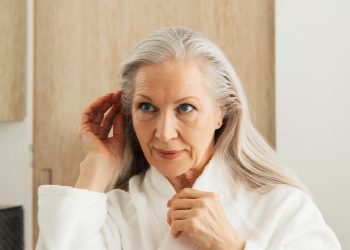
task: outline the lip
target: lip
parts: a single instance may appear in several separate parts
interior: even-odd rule
[[[154,148],[159,157],[161,157],[163,159],[169,160],[173,160],[177,158],[183,154],[184,150],[178,150],[166,151]]]

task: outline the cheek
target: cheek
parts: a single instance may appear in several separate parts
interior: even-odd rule
[[[213,127],[212,122],[214,121],[213,117],[214,117],[212,113],[202,112],[195,112],[195,113],[182,116],[180,119],[183,125],[189,129],[191,129],[195,132],[202,131],[199,133],[202,133],[206,131],[211,131]]]
[[[207,122],[207,116],[198,112],[194,112],[196,113],[186,114],[184,114],[179,116],[178,119],[184,128],[188,130],[188,129],[193,130],[198,130],[198,129],[201,125],[203,122]]]
[[[214,134],[214,131],[212,127],[213,126],[207,125],[209,121],[205,121],[201,123],[196,124],[198,125],[190,128],[186,126],[182,129],[182,133],[181,133],[184,140],[186,141],[194,147],[201,148],[206,148],[211,141],[212,138]]]
[[[150,137],[152,134],[153,126],[149,120],[142,119],[141,120],[142,116],[135,114],[134,116],[133,114],[132,120],[133,126],[137,137],[142,148],[145,149],[146,144],[148,144],[151,139]]]
[[[208,145],[213,137],[215,130],[215,125],[213,125],[213,119],[211,114],[204,114],[206,113],[199,114],[198,113],[194,115],[186,117],[186,120],[182,120],[181,125],[181,133],[182,137],[185,141],[196,149],[200,150],[201,148],[206,149]]]

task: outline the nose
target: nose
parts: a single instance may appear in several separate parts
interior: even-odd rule
[[[165,115],[160,115],[156,126],[155,137],[161,142],[167,142],[173,139],[177,138],[178,134],[177,134],[175,121],[173,117],[169,114],[168,115],[164,114]]]

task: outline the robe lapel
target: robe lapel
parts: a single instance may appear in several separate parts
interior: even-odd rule
[[[182,249],[187,250],[196,249],[196,247],[186,235],[180,235],[180,237],[176,239],[171,236],[170,227],[167,223],[167,215],[168,209],[166,205],[167,201],[176,193],[175,190],[168,180],[152,165],[146,173],[141,188],[142,192],[135,194],[133,199],[135,199],[134,204],[137,204],[136,210],[139,220],[139,224],[143,249],[174,250]],[[220,200],[223,199],[222,194],[222,190],[227,184],[227,178],[228,174],[219,155],[214,154],[202,173],[197,179],[193,186],[194,189],[209,192],[214,192],[220,195]]]

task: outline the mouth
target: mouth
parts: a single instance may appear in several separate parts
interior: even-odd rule
[[[154,149],[160,158],[161,157],[162,159],[169,160],[173,160],[177,158],[183,154],[184,152],[184,150],[178,150],[166,151],[154,148]]]

